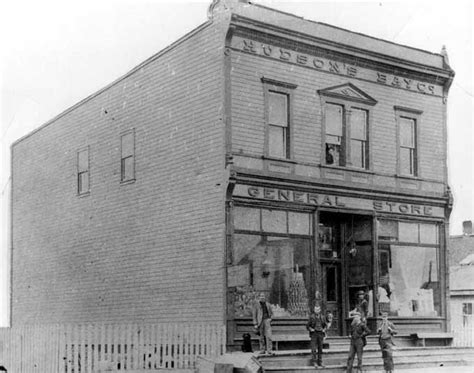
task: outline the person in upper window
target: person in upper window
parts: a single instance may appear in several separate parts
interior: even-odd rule
[[[330,165],[334,164],[335,152],[334,146],[332,145],[326,145],[326,164]]]

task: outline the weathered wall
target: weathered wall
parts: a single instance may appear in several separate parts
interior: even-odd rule
[[[266,57],[259,41],[255,41],[255,53],[244,52],[245,46],[240,39],[234,38],[232,56],[232,133],[233,151],[236,156],[236,164],[244,167],[263,168],[261,157],[264,153],[265,136],[264,95],[263,77],[298,85],[294,92],[293,121],[293,141],[295,168],[295,175],[306,176],[331,180],[331,171],[321,172],[319,165],[323,163],[322,128],[322,100],[317,91],[347,83],[351,83],[378,101],[371,111],[372,117],[372,126],[369,133],[371,166],[369,173],[347,171],[346,181],[365,184],[373,188],[388,188],[401,189],[444,193],[446,178],[446,146],[443,99],[438,95],[422,94],[411,90],[395,88],[388,84],[382,84],[352,77],[342,72],[338,73],[315,69],[309,62],[306,67],[297,64],[279,60],[274,57]],[[418,177],[410,179],[393,177],[397,172],[397,131],[395,105],[422,111],[419,123],[418,154]],[[297,47],[282,49],[296,55]],[[278,49],[273,41],[273,50]],[[337,170],[337,174],[341,175],[342,170]],[[343,62],[339,62],[339,66],[345,66]]]
[[[22,323],[156,321],[221,321],[224,315],[223,271],[224,255],[224,128],[222,120],[223,87],[222,58],[223,33],[218,26],[211,24],[186,37],[153,60],[14,145],[12,152],[13,166],[13,252],[12,324],[17,325]],[[136,183],[120,184],[120,132],[135,128],[135,145]],[[86,146],[90,148],[90,196],[77,197],[76,155],[79,149]]]

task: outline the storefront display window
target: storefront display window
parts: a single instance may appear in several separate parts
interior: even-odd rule
[[[311,240],[308,234],[311,228],[311,215],[277,210],[236,207],[234,217],[234,232],[231,258],[227,268],[229,299],[229,307],[233,317],[251,317],[252,307],[259,293],[265,293],[270,304],[275,318],[294,317],[306,317],[309,311],[311,276],[310,264]],[[252,217],[252,225],[248,224],[245,217]],[[254,232],[239,233],[239,230],[250,230]],[[307,237],[294,237],[305,233]],[[260,227],[255,226],[260,219]]]
[[[392,316],[413,317],[433,317],[440,316],[441,310],[438,248],[438,226],[434,224],[380,220],[379,225],[379,276],[378,299],[380,311],[389,311]],[[392,232],[388,237],[387,232]]]

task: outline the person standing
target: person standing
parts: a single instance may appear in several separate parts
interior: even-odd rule
[[[310,315],[306,327],[310,334],[311,342],[312,362],[316,368],[323,368],[324,366],[322,363],[322,355],[323,343],[325,336],[325,332],[329,327],[332,321],[332,315],[323,316],[321,312],[321,308],[319,304],[314,305],[314,311]]]
[[[364,343],[364,338],[371,333],[370,331],[365,323],[361,321],[361,316],[359,312],[352,312],[353,318],[351,325],[350,343],[350,347],[349,354],[347,362],[347,373],[352,373],[353,362],[356,354],[357,354],[358,363],[357,368],[359,372],[361,372],[362,366],[362,359]]]
[[[384,367],[385,373],[392,373],[394,370],[393,355],[393,351],[392,347],[394,344],[392,340],[392,335],[396,334],[396,332],[394,324],[388,320],[388,312],[382,312],[382,320],[379,325],[377,332],[379,336],[379,343],[382,353]]]
[[[255,304],[252,310],[253,321],[254,327],[259,335],[260,353],[266,353],[271,354],[272,348],[272,337],[271,322],[273,314],[272,312],[271,305],[266,300],[265,294],[261,293],[259,296],[259,301],[255,303]]]

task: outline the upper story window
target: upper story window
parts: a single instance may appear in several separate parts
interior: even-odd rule
[[[292,94],[297,85],[286,83],[264,78],[261,79],[264,84],[265,103],[266,138],[265,145],[265,155],[269,157],[283,159],[292,159]]]
[[[134,130],[129,130],[121,135],[121,181],[123,182],[135,180],[135,157],[134,134]]]
[[[364,169],[370,169],[369,147],[370,111],[371,106],[375,105],[376,101],[353,85],[349,83],[344,85],[326,89],[319,91],[323,99],[324,111],[323,129],[323,139],[324,164],[331,165]]]
[[[418,176],[418,133],[419,119],[422,111],[420,111],[398,107],[394,107],[397,114],[398,134],[398,174],[405,176]]]
[[[90,189],[90,181],[89,158],[89,148],[87,147],[82,149],[77,152],[77,194],[81,195],[89,193]]]

